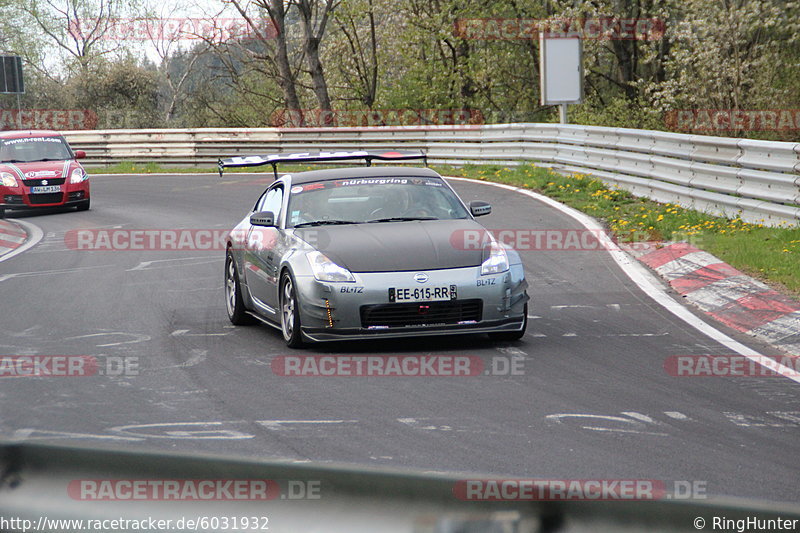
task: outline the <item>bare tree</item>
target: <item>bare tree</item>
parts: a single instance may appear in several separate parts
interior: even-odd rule
[[[376,18],[373,0],[366,0],[366,13],[359,12],[360,5],[355,5],[355,9],[346,9],[344,5],[336,12],[334,18],[347,46],[347,58],[338,58],[339,69],[349,90],[356,93],[356,98],[344,96],[344,99],[356,99],[371,109],[377,98],[379,68]],[[348,67],[348,62],[353,63],[352,72]],[[362,23],[366,14],[367,24]]]
[[[334,12],[341,0],[294,0],[298,8],[304,35],[304,50],[314,92],[316,96],[321,110],[326,111],[331,110],[331,103],[324,69],[320,57],[320,48],[322,40],[325,34],[330,17]]]
[[[195,66],[200,58],[210,50],[208,42],[193,47],[187,52],[183,53],[179,44],[183,41],[206,41],[213,40],[221,36],[224,29],[217,26],[216,21],[221,14],[221,10],[208,17],[196,28],[193,23],[202,21],[195,19],[188,19],[175,16],[184,11],[187,6],[176,3],[161,5],[157,12],[145,13],[143,21],[149,43],[159,58],[158,68],[167,91],[164,109],[164,120],[168,124],[175,120],[177,109],[187,96],[185,89],[188,81],[194,72]],[[174,68],[176,64],[180,64],[180,69]],[[176,61],[180,57],[183,61]]]
[[[33,20],[38,29],[55,45],[77,60],[82,65],[93,55],[99,56],[110,53],[121,46],[120,41],[113,38],[111,34],[118,22],[117,17],[133,4],[124,4],[116,0],[31,0],[30,3],[21,4],[20,9]]]
[[[250,14],[242,0],[230,0],[230,2],[244,19],[250,30],[272,53],[262,58],[270,63],[273,68],[277,82],[283,93],[285,106],[290,109],[300,109],[300,102],[297,92],[297,75],[291,64],[287,43],[286,18],[288,5],[282,0],[255,0],[254,5],[266,11],[271,21],[272,27],[276,33],[274,36],[267,32],[262,24],[259,24],[259,19]]]

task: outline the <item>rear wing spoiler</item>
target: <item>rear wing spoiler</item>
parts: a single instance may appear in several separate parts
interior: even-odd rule
[[[427,167],[427,155],[421,151],[368,151],[343,151],[331,152],[327,151],[277,154],[258,156],[235,157],[218,160],[219,174],[221,178],[225,168],[249,167],[271,165],[276,179],[278,178],[277,167],[278,163],[325,163],[339,161],[364,160],[367,166],[371,166],[373,160],[388,161],[415,160],[422,159]]]

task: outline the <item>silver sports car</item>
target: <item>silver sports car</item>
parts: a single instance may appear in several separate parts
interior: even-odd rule
[[[367,151],[239,157],[220,161],[220,174],[224,168],[272,164],[276,179],[259,198],[250,213],[228,235],[225,268],[226,305],[231,323],[238,325],[258,320],[280,329],[289,347],[300,347],[303,342],[446,334],[487,333],[496,340],[516,340],[523,336],[527,323],[527,284],[519,255],[493,238],[474,218],[491,213],[491,205],[473,200],[467,207],[443,178],[431,169],[408,167],[354,167],[309,171],[278,177],[276,164],[287,162],[359,160],[400,160],[426,157],[421,153]]]

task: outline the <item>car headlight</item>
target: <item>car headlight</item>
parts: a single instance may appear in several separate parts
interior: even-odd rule
[[[309,262],[315,278],[319,281],[334,282],[355,282],[355,278],[349,270],[340,266],[335,263],[319,251],[308,252],[306,256]]]
[[[509,263],[508,256],[504,248],[500,244],[495,241],[490,243],[490,253],[488,258],[481,264],[481,275],[487,275],[500,273],[509,270]]]
[[[72,171],[70,178],[70,183],[79,183],[86,180],[88,176],[82,168],[77,168]]]
[[[19,185],[14,175],[8,172],[0,172],[0,184],[7,187],[15,187]]]

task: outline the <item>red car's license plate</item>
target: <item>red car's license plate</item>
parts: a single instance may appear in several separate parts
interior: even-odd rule
[[[35,194],[48,193],[61,192],[61,187],[58,185],[53,185],[51,186],[34,186],[30,188],[30,193]]]

